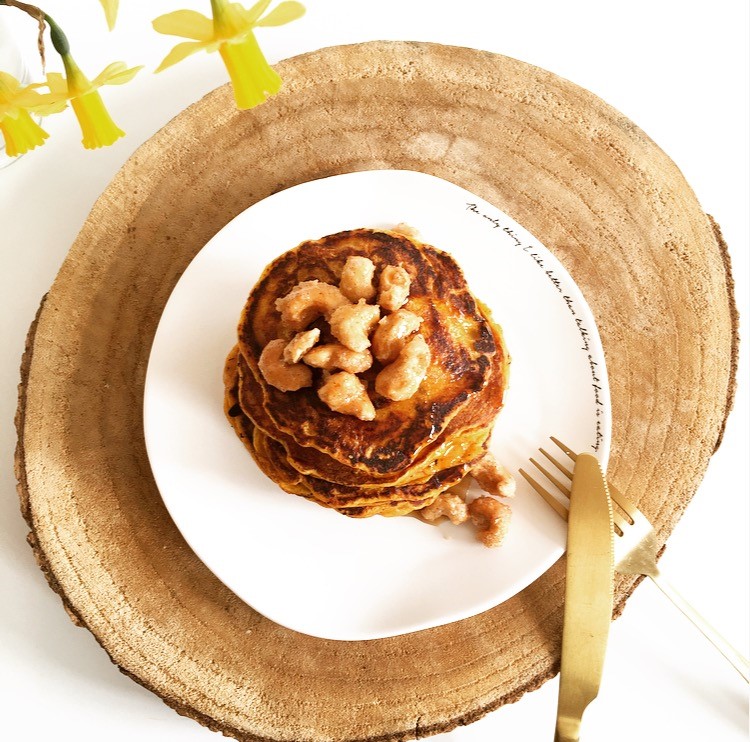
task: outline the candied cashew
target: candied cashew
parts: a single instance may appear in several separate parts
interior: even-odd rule
[[[450,487],[447,491],[451,493],[457,494],[463,498],[466,498],[469,489],[471,485],[471,480],[470,476],[465,476],[461,481],[454,485]]]
[[[285,327],[295,331],[303,330],[312,322],[320,316],[328,318],[335,309],[350,303],[338,287],[315,280],[300,282],[285,296],[276,300],[275,307],[282,315],[282,322]]]
[[[317,327],[310,330],[297,333],[284,349],[283,356],[285,362],[291,364],[297,363],[318,341],[320,337],[320,331]]]
[[[394,266],[390,265],[383,268],[380,276],[379,287],[378,303],[385,311],[395,311],[402,307],[408,299],[410,290],[411,279],[407,271],[401,266]]]
[[[333,411],[353,416],[365,421],[369,421],[375,419],[375,410],[364,385],[356,375],[343,371],[331,375],[318,391],[319,398]]]
[[[369,305],[362,299],[356,304],[347,304],[339,307],[330,315],[330,330],[337,340],[350,349],[357,352],[365,351],[371,344],[369,337],[370,333],[380,317],[380,308],[376,305]]]
[[[468,512],[466,503],[460,495],[447,492],[443,492],[437,497],[433,503],[419,510],[420,515],[426,520],[431,522],[445,516],[455,525],[465,522],[468,518]]]
[[[358,352],[353,351],[341,344],[331,343],[318,346],[309,351],[302,359],[305,363],[313,367],[328,370],[338,369],[355,374],[363,372],[371,367],[373,360],[372,355],[369,350]]]
[[[309,367],[301,363],[289,364],[284,361],[283,355],[287,342],[281,338],[269,342],[262,351],[258,363],[261,373],[268,384],[282,391],[294,391],[312,385],[312,372]]]
[[[360,299],[368,300],[374,298],[376,291],[373,282],[375,267],[374,263],[368,258],[360,256],[349,256],[343,268],[339,285],[341,291],[351,302],[356,302]]]
[[[472,501],[468,506],[469,517],[477,528],[476,536],[486,547],[493,548],[500,546],[508,532],[512,511],[507,505],[490,496],[482,496]]]
[[[423,320],[417,314],[405,309],[400,309],[385,317],[380,320],[372,338],[373,355],[382,363],[390,363],[396,358],[406,343],[408,337],[418,330]]]
[[[431,353],[429,347],[421,334],[417,334],[403,347],[395,361],[384,368],[376,377],[375,386],[377,393],[392,400],[397,401],[408,399],[414,395],[422,382],[425,376],[431,360]]]
[[[490,494],[505,497],[511,497],[515,496],[516,484],[515,479],[508,469],[498,462],[492,454],[488,452],[472,467],[470,473],[482,490]]]
[[[400,222],[391,229],[390,231],[404,236],[410,239],[416,239],[419,237],[419,233],[417,229],[403,222]]]

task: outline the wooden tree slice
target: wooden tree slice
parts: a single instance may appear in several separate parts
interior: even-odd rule
[[[274,192],[311,179],[356,170],[387,168],[416,169],[455,182],[503,209],[554,251],[581,287],[597,318],[609,366],[614,422],[610,477],[651,517],[664,543],[689,502],[719,441],[732,396],[737,324],[725,249],[679,170],[643,132],[597,97],[552,74],[500,55],[420,43],[377,42],[322,50],[279,64],[285,87],[275,99],[249,112],[236,111],[229,88],[220,88],[181,114],[135,153],[97,201],[43,305],[25,355],[18,418],[17,470],[23,510],[38,560],[73,618],[91,631],[121,670],[200,723],[242,740],[399,740],[420,737],[465,724],[541,685],[558,671],[564,560],[511,600],[473,619],[410,635],[369,642],[341,643],[305,637],[264,619],[225,588],[192,553],[169,518],[151,476],[143,440],[141,407],[145,369],[157,322],[174,284],[197,251],[236,214]],[[620,576],[615,590],[618,613],[637,581]]]

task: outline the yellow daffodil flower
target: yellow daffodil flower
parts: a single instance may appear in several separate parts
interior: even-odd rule
[[[110,145],[125,135],[123,131],[115,124],[105,106],[98,89],[104,85],[124,84],[135,76],[142,67],[127,68],[124,62],[115,62],[107,66],[93,81],[89,81],[68,53],[62,56],[66,75],[58,73],[47,73],[47,83],[52,94],[61,95],[69,99],[82,131],[83,137],[82,143],[85,148],[92,149]]]
[[[19,81],[11,75],[0,71],[0,131],[4,138],[7,155],[13,157],[23,154],[44,143],[45,139],[49,136],[34,119],[31,114],[47,115],[61,111],[66,107],[65,100],[51,94],[42,94],[37,92],[38,84],[22,87]]]
[[[113,30],[116,22],[119,4],[119,0],[99,0],[102,6],[104,11],[109,30]]]
[[[249,9],[227,0],[211,0],[213,19],[191,10],[178,10],[156,18],[153,22],[154,29],[159,33],[184,37],[193,40],[176,45],[155,71],[159,72],[201,50],[212,52],[218,50],[230,75],[238,108],[247,109],[264,102],[266,98],[279,92],[282,80],[267,62],[256,40],[253,28],[284,25],[302,16],[305,11],[304,6],[295,0],[286,0],[261,19],[272,0],[260,0]]]

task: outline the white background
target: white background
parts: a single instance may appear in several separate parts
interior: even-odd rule
[[[743,337],[738,394],[723,443],[687,512],[672,537],[660,566],[688,599],[744,653],[748,654],[748,337],[744,323],[748,314],[748,4],[740,0],[631,0],[624,2],[531,0],[513,4],[491,0],[442,3],[431,0],[359,2],[348,0],[308,0],[308,16],[289,26],[258,33],[271,62],[324,46],[376,39],[413,39],[489,49],[544,67],[596,93],[645,130],[678,164],[704,207],[720,222],[732,256]],[[189,104],[226,80],[218,57],[201,54],[160,75],[150,74],[174,42],[151,31],[150,19],[181,6],[207,11],[208,0],[153,0],[148,3],[124,2],[116,32],[108,34],[96,0],[45,0],[44,7],[67,30],[78,63],[91,77],[117,58],[147,67],[129,86],[104,90],[111,113],[129,135],[109,149],[85,153],[71,113],[48,119],[49,143],[0,172],[0,341],[0,710],[0,739],[36,741],[49,739],[179,741],[218,739],[217,735],[180,716],[116,670],[88,632],[74,627],[37,568],[25,540],[27,529],[19,513],[12,470],[13,426],[19,362],[28,325],[96,198],[134,149]],[[623,616],[613,624],[601,693],[585,719],[584,740],[711,740],[734,742],[747,739],[747,685],[660,593],[647,581],[634,593]],[[554,681],[472,725],[434,739],[467,742],[486,740],[552,740],[558,681]],[[13,20],[27,49],[35,45],[34,23],[20,20],[20,11],[1,7],[0,16]],[[60,68],[50,53],[52,71]]]

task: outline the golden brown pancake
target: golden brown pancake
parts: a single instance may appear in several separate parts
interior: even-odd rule
[[[471,461],[461,465],[442,469],[432,474],[426,481],[421,483],[394,487],[378,485],[367,488],[358,486],[342,486],[319,478],[302,475],[288,464],[284,448],[278,442],[262,433],[243,412],[237,401],[236,375],[237,353],[234,349],[227,360],[224,377],[226,382],[225,411],[236,432],[264,473],[286,491],[313,499],[326,506],[336,509],[367,508],[367,514],[395,514],[416,509],[432,502],[440,492],[454,485],[464,477]]]
[[[276,429],[262,402],[262,389],[241,356],[238,365],[237,393],[240,407],[259,429],[282,445],[289,464],[299,472],[340,484],[367,487],[413,483],[431,478],[439,462],[442,468],[478,458],[483,454],[490,431],[477,420],[473,410],[469,409],[462,419],[460,414],[450,423],[445,434],[425,448],[423,455],[407,471],[390,474],[373,473],[347,467],[339,461],[314,448],[301,446],[290,436]],[[464,419],[471,427],[463,425]]]
[[[224,369],[225,414],[263,472],[287,492],[297,494],[351,517],[404,514],[432,503],[438,495],[461,480],[484,452],[507,385],[509,359],[499,327],[494,323],[488,310],[473,297],[456,262],[447,254],[399,234],[362,229],[306,242],[281,256],[266,269],[247,300],[238,328],[239,345],[230,352]],[[285,393],[268,384],[259,370],[259,354],[270,340],[287,336],[274,302],[301,282],[316,279],[337,286],[345,260],[354,254],[370,258],[379,272],[386,265],[402,265],[411,276],[411,291],[405,308],[423,318],[420,331],[430,347],[432,362],[415,396],[397,403],[375,393],[373,381],[383,366],[376,361],[371,369],[361,374],[376,409],[376,420],[366,421],[331,411],[316,395],[323,372],[315,369],[312,387]],[[320,320],[312,324],[321,330],[321,343],[332,341],[326,321]]]
[[[375,474],[390,474],[406,470],[429,444],[440,436],[470,397],[484,389],[490,379],[497,346],[491,330],[467,286],[460,268],[449,255],[396,234],[362,229],[345,232],[304,243],[279,257],[268,267],[252,291],[245,306],[238,329],[241,354],[262,389],[264,409],[275,427],[301,446],[313,448],[352,468]],[[259,356],[266,344],[284,333],[274,303],[300,282],[316,279],[337,285],[344,262],[352,254],[370,258],[378,270],[387,265],[402,265],[411,276],[411,292],[406,308],[423,318],[420,330],[432,351],[432,362],[418,392],[410,399],[394,403],[374,393],[371,397],[377,413],[374,421],[363,421],[348,415],[335,415],[318,397],[315,387],[284,393],[266,383],[258,369]],[[376,364],[362,376],[367,382],[376,375],[380,367]]]

